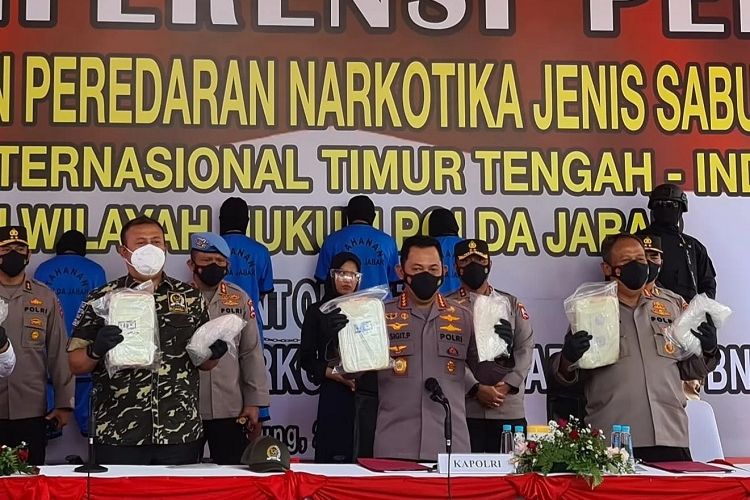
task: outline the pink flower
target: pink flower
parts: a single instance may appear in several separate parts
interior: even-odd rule
[[[576,441],[580,438],[580,435],[578,431],[574,429],[570,432],[570,436],[571,440]]]
[[[567,427],[568,423],[569,423],[567,419],[564,419],[562,418],[557,421],[559,427]]]
[[[527,449],[532,453],[536,451],[538,446],[537,442],[533,441],[529,441],[527,444]]]

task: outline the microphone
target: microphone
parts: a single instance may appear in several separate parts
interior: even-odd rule
[[[442,405],[446,413],[444,421],[444,435],[446,442],[446,449],[449,456],[451,452],[452,436],[452,422],[450,405],[448,400],[443,393],[442,389],[436,378],[431,377],[427,379],[426,378],[424,386],[426,391],[430,392],[430,399]]]
[[[424,386],[427,391],[431,393],[431,399],[436,402],[440,403],[445,400],[445,396],[439,383],[436,378],[430,376],[425,382]]]

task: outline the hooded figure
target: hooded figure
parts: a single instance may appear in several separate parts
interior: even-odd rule
[[[299,353],[299,363],[311,381],[320,385],[317,416],[317,426],[314,443],[315,451],[315,463],[352,463],[354,458],[355,382],[332,372],[336,353],[337,333],[341,325],[331,325],[331,316],[321,313],[320,306],[337,297],[356,291],[359,287],[361,263],[358,257],[351,252],[340,252],[333,257],[324,284],[324,296],[320,301],[310,305],[305,314],[301,332],[301,345]]]

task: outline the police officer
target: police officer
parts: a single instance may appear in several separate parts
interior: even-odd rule
[[[72,333],[72,323],[81,304],[88,294],[94,289],[104,285],[106,280],[104,269],[94,261],[86,257],[86,238],[81,232],[74,230],[63,232],[56,245],[56,256],[40,264],[35,273],[35,278],[48,286],[57,294],[64,312],[66,331],[69,337]],[[75,390],[75,419],[82,434],[88,435],[89,399],[91,388],[91,380],[90,375],[76,377]],[[53,408],[54,400],[54,392],[51,384],[48,388],[48,408]]]
[[[404,293],[384,304],[393,368],[378,372],[379,402],[374,449],[376,457],[429,460],[436,461],[438,453],[446,452],[444,433],[444,411],[442,406],[430,399],[430,393],[425,390],[425,381],[429,378],[436,378],[451,405],[452,421],[452,451],[458,453],[471,451],[465,411],[465,373],[468,364],[475,369],[478,363],[470,311],[452,300],[446,298],[438,292],[445,272],[439,244],[435,239],[424,236],[413,236],[404,241],[397,273],[405,284]]]
[[[272,263],[270,253],[265,246],[246,235],[249,221],[248,206],[244,200],[238,197],[230,197],[221,205],[219,218],[220,226],[220,233],[230,248],[232,253],[229,263],[228,280],[237,285],[248,295],[256,308],[256,321],[262,345],[264,337],[262,317],[260,307],[265,296],[274,291],[274,283]],[[260,418],[262,422],[270,419],[269,408],[264,406],[260,410]]]
[[[716,273],[705,246],[695,238],[682,232],[682,218],[684,213],[688,211],[687,195],[675,184],[662,184],[654,189],[650,195],[648,207],[651,211],[651,224],[639,234],[646,234],[660,237],[664,254],[664,263],[659,274],[659,281],[662,286],[680,295],[688,302],[697,294],[704,293],[711,298],[716,298]]]
[[[222,237],[212,233],[196,233],[191,236],[191,255],[188,266],[192,273],[195,286],[200,290],[208,306],[209,317],[213,319],[226,314],[234,314],[247,321],[236,342],[237,358],[223,355],[215,369],[200,373],[200,410],[205,435],[213,461],[218,464],[227,465],[239,464],[243,452],[250,442],[260,435],[259,408],[269,406],[270,401],[267,377],[256,320],[256,314],[253,302],[240,287],[223,279],[227,274],[231,251]]]
[[[459,227],[454,215],[450,210],[443,208],[437,208],[430,212],[428,219],[428,229],[427,234],[440,242],[444,263],[447,269],[443,284],[441,285],[440,292],[445,295],[452,293],[459,289],[461,283],[456,270],[456,262],[454,256],[454,250],[456,245],[463,240],[459,235]]]
[[[613,424],[629,424],[632,429],[635,457],[647,461],[669,461],[690,460],[688,437],[688,420],[684,407],[686,403],[682,388],[682,380],[702,378],[717,365],[718,355],[716,330],[709,316],[694,334],[699,338],[703,353],[679,362],[675,357],[675,346],[665,338],[663,330],[681,314],[681,308],[673,302],[644,292],[648,274],[648,264],[642,242],[632,235],[620,234],[606,238],[602,246],[603,261],[602,270],[608,279],[616,280],[620,309],[620,357],[615,364],[592,370],[575,370],[574,365],[589,348],[591,337],[587,332],[568,333],[565,338],[561,356],[555,360],[554,372],[561,383],[575,383],[579,378],[583,380],[587,402],[587,421],[595,428],[608,431]]]
[[[4,328],[0,327],[0,377],[7,377],[14,369],[16,360],[15,353],[11,344],[5,332]]]
[[[30,253],[26,228],[19,226],[0,227],[0,297],[8,306],[8,317],[3,323],[3,333],[7,335],[15,347],[16,369],[7,377],[0,379],[0,443],[12,447],[26,441],[29,451],[29,464],[41,465],[45,462],[46,426],[48,421],[58,428],[64,427],[68,422],[73,408],[74,384],[65,353],[66,337],[62,310],[53,291],[40,282],[28,278],[24,270],[29,262]],[[55,388],[55,408],[47,415],[46,384],[48,373]]]
[[[655,235],[643,234],[641,237],[648,261],[649,269],[649,276],[648,281],[644,290],[644,294],[663,298],[671,301],[675,304],[682,310],[686,309],[688,305],[682,297],[670,290],[657,286],[658,275],[663,263],[661,242],[661,238]],[[700,392],[702,385],[702,381],[698,380],[687,380],[683,382],[683,389],[687,399],[696,400],[700,400]]]
[[[121,231],[121,245],[118,250],[128,269],[128,274],[91,292],[82,306],[74,322],[74,330],[68,346],[70,367],[75,374],[92,373],[93,389],[92,395],[94,419],[96,456],[100,462],[110,464],[161,465],[195,463],[199,460],[202,430],[199,408],[199,372],[189,359],[186,347],[195,330],[209,319],[207,308],[200,291],[163,273],[166,247],[163,228],[156,220],[142,216],[125,223]],[[130,288],[147,281],[153,282],[161,357],[159,370],[155,373],[147,369],[123,369],[110,376],[105,368],[104,356],[123,340],[120,327],[106,324],[96,313],[91,304],[108,293],[119,289]],[[226,343],[218,339],[211,347],[211,358],[199,367],[205,370],[214,368],[227,350]]]
[[[365,289],[380,285],[390,285],[393,290],[399,280],[395,270],[398,260],[398,252],[395,240],[389,235],[373,226],[376,214],[373,202],[369,197],[361,195],[350,198],[346,211],[347,226],[331,234],[324,240],[318,258],[314,277],[323,284],[327,281],[333,257],[341,252],[350,252],[357,256],[361,264],[361,281],[358,288]],[[358,378],[355,395],[355,457],[372,457],[378,404],[377,397],[377,381],[375,373],[370,373]]]
[[[525,380],[531,366],[534,343],[531,323],[524,305],[513,295],[495,289],[488,283],[491,266],[488,244],[484,240],[470,239],[458,243],[455,247],[455,263],[462,286],[449,297],[471,310],[472,306],[472,294],[489,295],[495,293],[505,297],[511,306],[511,317],[495,326],[495,333],[505,341],[511,354],[510,358],[481,362],[474,374],[467,372],[467,384],[469,388],[466,400],[467,423],[471,441],[471,451],[477,453],[499,453],[503,425],[526,427],[524,404]]]

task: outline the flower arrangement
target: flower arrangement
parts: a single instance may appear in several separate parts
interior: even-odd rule
[[[635,472],[627,449],[609,447],[601,430],[592,429],[590,425],[585,426],[577,419],[571,416],[570,420],[549,421],[550,433],[540,440],[517,443],[512,461],[515,465],[517,473],[539,472],[545,475],[554,472],[571,472],[583,478],[593,488],[602,483],[605,474],[625,474]]]
[[[23,474],[38,474],[39,470],[37,467],[28,464],[29,452],[26,447],[26,443],[22,441],[21,445],[12,448],[5,445],[0,446],[0,476],[5,476],[18,473]]]

